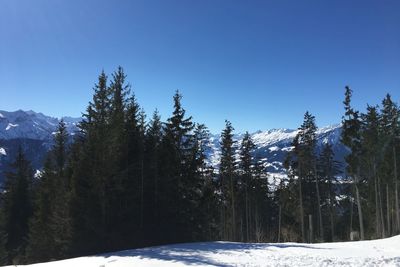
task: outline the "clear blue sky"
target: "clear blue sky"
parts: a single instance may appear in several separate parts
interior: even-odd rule
[[[170,115],[174,90],[179,89],[184,94],[183,105],[196,121],[205,123],[215,133],[223,128],[225,119],[231,120],[237,131],[277,128],[297,128],[302,121],[303,114],[307,109],[316,116],[318,125],[322,126],[339,122],[343,111],[342,104],[344,85],[350,85],[354,90],[354,103],[358,109],[364,109],[366,103],[378,104],[387,91],[399,102],[400,94],[400,0],[357,1],[265,0],[260,1],[186,0],[101,1],[75,0],[0,0],[0,110],[30,109],[54,116],[79,116],[91,98],[93,85],[102,69],[109,73],[120,65],[124,67],[139,101],[149,115],[157,106],[164,120]]]

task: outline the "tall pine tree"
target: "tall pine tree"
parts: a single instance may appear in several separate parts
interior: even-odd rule
[[[13,170],[12,172],[6,174],[6,179],[3,193],[1,203],[2,204],[0,213],[3,217],[2,228],[3,238],[6,238],[2,242],[5,247],[7,255],[6,264],[18,264],[24,262],[25,248],[26,250],[29,228],[29,221],[32,214],[32,197],[33,171],[31,167],[30,162],[26,159],[25,155],[20,147],[15,160],[11,166]]]

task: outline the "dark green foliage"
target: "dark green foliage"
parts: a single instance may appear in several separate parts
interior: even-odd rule
[[[233,126],[227,119],[225,122],[225,128],[221,135],[221,157],[219,171],[219,175],[221,195],[221,233],[221,237],[225,240],[238,240],[237,215],[237,205],[236,201],[238,188],[238,178],[234,155]]]
[[[382,102],[382,109],[376,106],[368,106],[365,114],[359,115],[359,112],[353,110],[350,104],[352,91],[346,86],[345,102],[345,115],[343,118],[343,124],[342,141],[352,152],[346,157],[347,169],[347,174],[351,177],[354,187],[353,191],[357,202],[350,205],[356,204],[359,221],[359,230],[361,233],[361,239],[368,238],[380,238],[392,235],[398,231],[400,218],[398,204],[399,199],[398,194],[398,185],[397,164],[399,156],[397,152],[398,147],[399,113],[397,105],[391,99],[390,95],[386,95],[385,99]]]
[[[30,223],[29,241],[26,256],[31,261],[41,261],[54,258],[62,258],[69,255],[69,251],[72,240],[72,226],[70,210],[70,181],[66,172],[68,153],[68,134],[66,130],[65,124],[62,120],[58,126],[58,130],[54,138],[54,144],[49,154],[39,180],[36,184],[34,202],[34,213]]]
[[[294,190],[298,191],[297,197],[295,198],[299,206],[299,213],[296,220],[300,226],[302,241],[308,240],[311,242],[313,241],[314,233],[311,228],[306,230],[305,218],[308,215],[312,215],[314,221],[313,225],[320,226],[318,234],[319,234],[319,238],[323,239],[323,225],[321,213],[321,205],[319,181],[319,177],[317,174],[316,139],[316,132],[317,128],[315,122],[315,117],[313,116],[307,111],[304,116],[303,124],[300,127],[298,133],[294,139],[293,144],[294,149],[288,156],[286,164],[290,172],[289,176],[291,176],[290,183],[294,184],[288,187]],[[295,196],[295,195],[292,191],[292,195]]]
[[[1,230],[0,228],[1,238],[0,245],[4,246],[6,253],[2,252],[3,262],[7,264],[18,264],[24,262],[24,256],[27,243],[29,227],[29,220],[32,215],[32,197],[33,175],[33,171],[22,150],[20,147],[17,157],[12,165],[13,172],[8,173],[6,176],[6,180],[2,195],[0,215],[1,214],[0,222]]]
[[[328,142],[324,147],[318,159],[317,168],[320,185],[322,205],[323,209],[324,221],[329,222],[329,229],[327,226],[325,229],[325,236],[327,236],[329,241],[334,241],[336,238],[335,230],[337,222],[336,214],[338,214],[341,208],[336,198],[337,192],[342,192],[343,190],[342,186],[338,182],[337,177],[341,172],[341,168],[340,163],[334,160],[334,153],[331,145]]]
[[[241,235],[240,240],[247,242],[260,242],[271,239],[268,226],[270,226],[273,219],[270,203],[270,198],[268,194],[268,181],[266,173],[260,160],[254,156],[254,152],[255,146],[250,135],[247,131],[242,140],[240,151],[240,159],[238,169],[240,179],[238,204],[241,212],[239,212],[240,220]]]

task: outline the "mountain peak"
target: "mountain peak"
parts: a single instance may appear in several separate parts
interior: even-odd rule
[[[13,112],[4,111],[0,111],[0,139],[4,139],[7,140],[11,139],[22,138],[40,140],[46,140],[53,137],[50,136],[55,130],[60,120],[56,118],[44,115],[43,113],[39,113],[31,110],[25,111],[20,109]],[[67,118],[65,121],[68,131],[71,133],[75,132],[78,129],[76,125],[80,118],[76,118],[64,117]]]

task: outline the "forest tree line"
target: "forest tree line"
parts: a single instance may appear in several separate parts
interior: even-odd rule
[[[359,239],[388,237],[399,233],[400,228],[397,166],[400,154],[400,135],[399,108],[388,94],[380,106],[368,106],[365,114],[351,107],[352,90],[346,86],[341,142],[349,148],[345,166],[335,161],[332,146],[327,143],[320,154],[316,150],[316,123],[313,115],[307,111],[284,165],[287,170],[287,178],[281,179],[275,187],[270,186],[266,168],[254,151],[256,146],[247,132],[239,144],[235,144],[233,126],[228,120],[221,134],[221,157],[219,166],[215,169],[207,164],[205,151],[209,140],[209,131],[204,124],[195,123],[182,106],[182,95],[177,91],[173,97],[173,113],[164,123],[156,110],[148,120],[131,90],[121,66],[109,77],[102,71],[94,88],[94,93],[72,142],[63,121],[59,123],[53,146],[49,152],[40,175],[36,177],[21,148],[12,166],[14,171],[7,174],[0,201],[0,264],[31,263],[167,243],[221,240],[247,242],[280,242],[284,241],[315,242],[349,240],[351,233],[359,233]],[[239,156],[235,151],[239,146]]]

